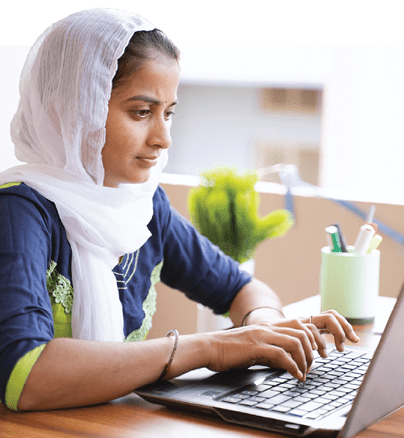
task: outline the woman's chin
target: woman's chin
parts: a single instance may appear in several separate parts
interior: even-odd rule
[[[141,184],[147,182],[150,178],[150,169],[142,169],[142,171],[135,174],[137,175],[131,175],[127,177],[121,178],[105,178],[102,186],[113,188],[118,188],[122,184]]]

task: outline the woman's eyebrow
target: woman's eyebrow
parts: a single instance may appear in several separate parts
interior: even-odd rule
[[[140,101],[153,104],[156,105],[164,105],[165,103],[156,99],[150,97],[145,95],[137,95],[129,98],[128,101]],[[172,102],[169,106],[173,106],[177,104],[179,102],[177,101]]]

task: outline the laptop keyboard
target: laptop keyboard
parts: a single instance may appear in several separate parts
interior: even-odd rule
[[[366,353],[346,349],[343,353],[336,350],[329,351],[327,358],[318,357],[313,363],[304,383],[300,382],[289,373],[285,373],[276,378],[270,377],[259,384],[246,387],[225,397],[220,401],[244,406],[281,413],[285,413],[308,419],[318,419],[332,413],[336,410],[352,403],[356,395],[370,361],[370,359]]]

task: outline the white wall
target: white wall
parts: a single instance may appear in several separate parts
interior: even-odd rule
[[[338,196],[367,201],[396,203],[404,204],[404,174],[403,170],[404,156],[404,133],[401,127],[404,121],[404,46],[368,47],[253,47],[248,50],[232,48],[194,48],[190,54],[186,49],[183,64],[183,82],[191,84],[203,83],[221,85],[228,79],[227,85],[266,86],[317,87],[323,89],[323,101],[320,178],[320,185]],[[220,119],[226,116],[217,114]]]
[[[331,56],[331,46],[303,46],[296,40],[294,45],[281,45],[282,39],[276,39],[277,45],[273,45],[272,41],[268,39],[268,45],[262,45],[262,41],[251,42],[247,45],[237,46],[227,46],[218,40],[217,44],[192,46],[188,45],[181,46],[182,58],[181,68],[183,83],[203,83],[233,85],[243,85],[266,86],[271,85],[279,87],[293,85],[297,87],[318,88],[322,86],[327,75]]]
[[[322,146],[323,154],[322,181],[323,187],[366,194],[368,200],[396,203],[404,203],[404,132],[402,128],[404,124],[404,47],[356,47],[351,48],[333,48],[329,72],[324,90],[324,126]]]
[[[177,113],[172,128],[173,144],[169,152],[169,160],[166,172],[197,175],[201,172],[216,166],[232,166],[242,171],[255,167],[255,149],[257,142],[261,141],[275,143],[301,143],[319,145],[321,140],[321,118],[319,114],[267,113],[260,109],[260,90],[254,86],[225,86],[205,84],[185,84],[180,86],[178,97],[179,103]]]
[[[14,151],[10,136],[10,122],[17,108],[19,99],[18,88],[20,74],[28,51],[28,47],[0,47],[0,113],[0,171],[17,164],[21,164],[14,156]]]

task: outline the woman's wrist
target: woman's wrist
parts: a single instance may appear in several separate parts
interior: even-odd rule
[[[263,323],[271,323],[280,320],[285,319],[285,315],[280,308],[267,306],[262,306],[251,310],[245,314],[242,321],[241,326]]]
[[[174,329],[167,333],[166,337],[168,337],[172,335],[174,335],[174,342],[170,357],[159,379],[163,379],[166,375],[173,361],[178,345],[179,338],[179,334],[177,330]]]
[[[214,339],[210,339],[210,333],[202,333],[200,334],[182,335],[178,337],[177,347],[172,361],[164,376],[164,380],[168,380],[187,372],[199,368],[206,367],[210,362],[210,355],[212,352],[212,348],[211,344]]]

